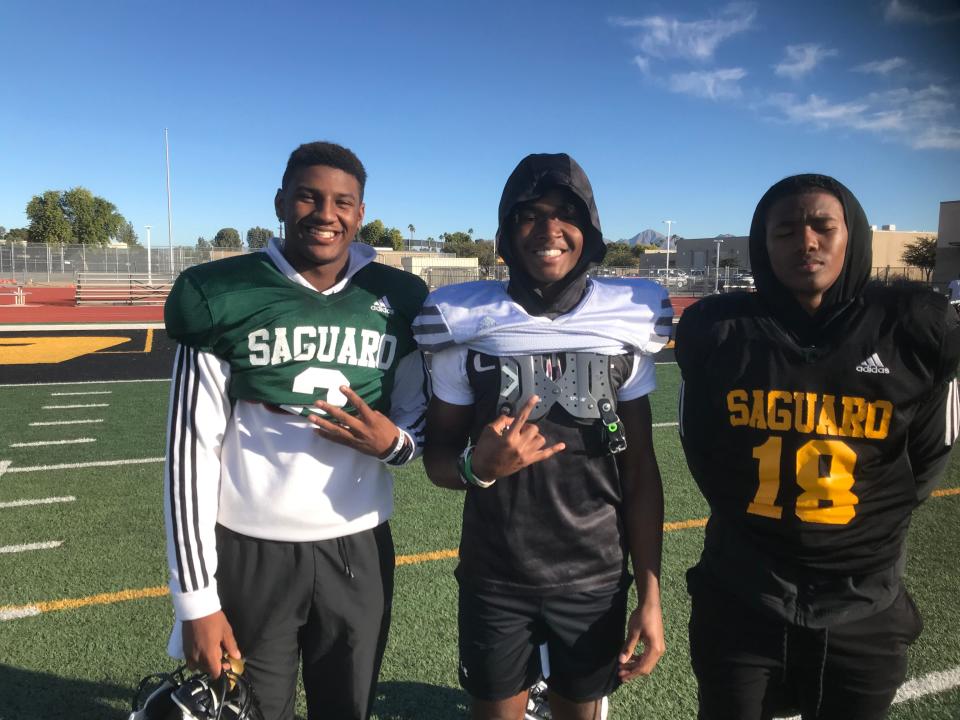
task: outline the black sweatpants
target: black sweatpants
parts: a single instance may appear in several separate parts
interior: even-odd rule
[[[394,550],[389,524],[385,523],[371,530],[331,540],[299,543],[271,541],[247,537],[217,525],[218,590],[222,606],[246,662],[246,669],[266,720],[293,720],[297,674],[302,659],[309,718],[328,720],[366,720],[369,716],[389,628],[393,588]]]
[[[694,594],[689,633],[692,665],[699,685],[700,720],[760,720],[800,711],[804,720],[882,720],[907,672],[907,648],[919,635],[923,626],[919,613],[904,587],[889,608],[867,618],[822,629],[803,628],[770,618],[745,607],[740,601],[721,591]]]

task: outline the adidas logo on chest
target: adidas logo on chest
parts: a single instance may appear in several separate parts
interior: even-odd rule
[[[387,316],[392,316],[394,312],[386,296],[384,296],[374,302],[370,307],[371,311],[377,312]]]
[[[890,375],[890,369],[884,366],[877,353],[874,353],[856,366],[857,373],[877,374]]]

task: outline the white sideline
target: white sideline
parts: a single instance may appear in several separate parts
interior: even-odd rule
[[[61,503],[72,502],[77,498],[73,496],[65,496],[61,497],[52,497],[36,499],[27,499],[4,502],[0,502],[0,508],[5,508],[31,506],[37,505]]]
[[[948,691],[960,686],[960,666],[942,671],[935,671],[922,676],[909,679],[899,688],[892,704],[898,704],[929,695],[937,694]],[[797,715],[782,720],[801,720],[801,716]]]
[[[103,380],[73,381],[30,383],[22,383],[0,384],[0,388],[33,387],[71,386],[82,385],[105,385],[121,383],[169,382],[171,378],[152,378],[150,379],[125,379]]]
[[[15,448],[36,447],[40,447],[56,445],[60,445],[83,444],[96,442],[96,438],[77,438],[75,439],[71,439],[47,441],[24,442],[18,443],[11,443],[8,447]]]
[[[104,419],[80,419],[76,420],[51,421],[41,422],[32,422],[28,424],[30,427],[45,426],[73,425],[78,424],[90,424],[103,423]]]
[[[84,331],[164,329],[166,325],[162,322],[144,322],[140,323],[93,323],[61,324],[5,324],[0,327],[0,332],[20,332],[27,331],[31,332],[44,331],[67,331],[71,330]]]
[[[49,465],[17,467],[7,467],[6,473],[42,472],[53,470],[59,470],[95,467],[108,467],[126,465],[161,463],[165,461],[164,457],[157,458],[129,459],[122,460],[104,461],[95,461]],[[0,464],[0,470],[2,470],[2,464]],[[8,463],[11,461],[4,461]]]
[[[47,549],[52,549],[62,545],[64,541],[48,541],[46,542],[34,543],[30,544],[5,546],[0,546],[0,553],[16,553],[28,551]]]
[[[12,461],[8,460],[2,460],[0,463],[0,478],[6,472],[12,463]]]
[[[51,396],[76,396],[95,395],[99,395],[112,394],[113,391],[109,390],[102,391],[89,391],[67,392],[55,392],[51,393]]]

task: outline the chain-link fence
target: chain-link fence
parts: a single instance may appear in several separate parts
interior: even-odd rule
[[[0,243],[0,279],[9,279],[21,284],[71,284],[75,282],[76,274],[82,272],[107,273],[120,277],[132,274],[143,274],[176,275],[187,267],[237,253],[219,249],[201,250],[185,247],[166,247],[152,248],[148,258],[147,248],[141,246],[125,247],[90,247],[83,245],[52,245],[32,243]]]
[[[0,279],[23,285],[34,284],[73,284],[78,273],[103,273],[121,277],[156,274],[160,276],[174,277],[187,267],[236,254],[241,251],[218,249],[202,250],[186,247],[156,247],[151,250],[149,258],[145,247],[89,247],[82,245],[55,245],[20,243],[0,243]],[[651,279],[667,287],[672,294],[696,296],[734,290],[752,290],[754,281],[748,269],[733,267],[709,268],[695,270],[678,268],[640,269],[633,267],[598,267],[592,274],[601,277],[639,277]],[[507,279],[509,270],[503,265],[474,268],[426,267],[420,273],[429,287],[434,288],[449,284],[481,279]],[[925,271],[919,267],[873,267],[873,278],[887,283],[903,280],[928,282]]]

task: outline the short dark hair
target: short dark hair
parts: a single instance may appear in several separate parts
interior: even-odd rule
[[[292,152],[288,160],[282,179],[281,187],[286,188],[287,183],[292,174],[300,168],[318,165],[326,166],[338,169],[355,177],[360,187],[360,196],[362,200],[367,176],[364,166],[356,155],[349,149],[338,144],[324,141],[317,141],[301,145]]]

